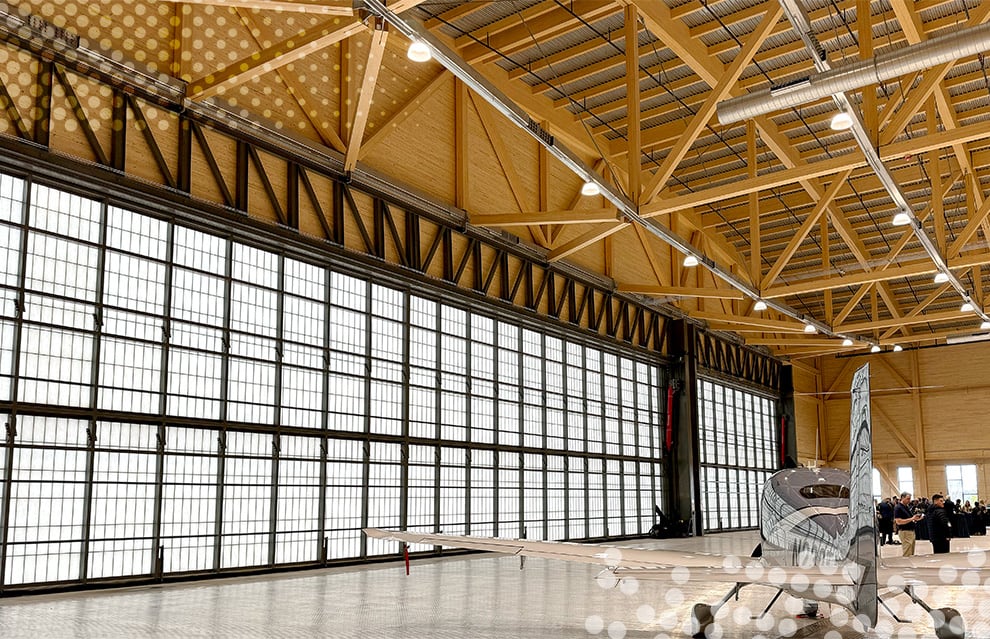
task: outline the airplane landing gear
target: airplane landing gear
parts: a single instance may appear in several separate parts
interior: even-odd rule
[[[937,639],[965,639],[965,626],[964,621],[959,612],[953,608],[941,608],[928,611],[933,619]]]
[[[937,639],[965,639],[966,635],[964,619],[955,608],[942,608],[934,609],[916,595],[912,587],[906,586],[902,590],[911,600],[920,606],[932,616]]]
[[[738,593],[745,584],[737,583],[720,601],[713,605],[702,603],[696,603],[692,609],[692,633],[694,637],[699,638],[705,637],[705,630],[713,623],[715,615],[720,608],[734,596]]]
[[[706,629],[711,625],[714,620],[714,613],[711,605],[702,603],[696,603],[692,609],[692,632],[694,637],[704,637]]]

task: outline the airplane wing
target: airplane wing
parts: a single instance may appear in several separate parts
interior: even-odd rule
[[[980,585],[990,579],[990,557],[985,550],[973,550],[973,551],[904,557],[882,558],[878,567],[878,582],[881,586],[888,585],[903,585],[926,584],[930,586],[947,585]]]
[[[434,545],[585,563],[602,566],[621,578],[633,576],[638,579],[671,581],[677,583],[696,581],[763,584],[776,587],[784,584],[800,582],[812,585],[824,582],[830,585],[852,585],[855,579],[840,568],[814,566],[806,568],[790,566],[768,566],[758,559],[737,556],[573,543],[491,538],[411,532],[401,532],[366,527],[365,532],[370,537],[399,541],[411,544]]]

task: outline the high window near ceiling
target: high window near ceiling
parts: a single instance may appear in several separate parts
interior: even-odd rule
[[[757,527],[759,523],[759,502],[764,482],[778,468],[774,400],[768,397],[725,385],[711,379],[698,379],[701,504],[702,518],[705,531],[728,530]]]
[[[969,501],[973,504],[978,498],[978,482],[977,469],[976,465],[946,465],[945,469],[946,475],[946,497],[955,500]]]
[[[471,305],[336,262],[331,268],[309,253],[269,250],[234,232],[222,235],[0,174],[0,424],[6,425],[0,444],[0,555],[1,588],[312,564],[392,554],[397,544],[364,538],[360,529],[371,526],[543,539],[576,539],[644,534],[653,524],[653,504],[663,505],[660,446],[666,372],[657,356],[544,323],[534,323],[475,301]]]
[[[898,496],[904,492],[914,495],[914,488],[913,467],[897,467]]]

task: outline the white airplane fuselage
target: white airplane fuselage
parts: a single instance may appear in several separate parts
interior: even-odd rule
[[[834,567],[837,572],[846,572],[854,581],[860,578],[864,568],[849,556],[851,534],[849,530],[850,476],[848,472],[832,468],[796,468],[778,471],[765,484],[761,502],[761,543],[762,561],[767,566]],[[834,603],[855,611],[857,592],[854,586],[837,586],[803,580],[779,584],[783,590],[798,598]]]

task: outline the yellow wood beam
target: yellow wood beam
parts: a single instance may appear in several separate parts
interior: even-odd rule
[[[962,313],[956,310],[925,314],[920,313],[914,314],[908,313],[902,317],[849,324],[835,328],[847,332],[861,332],[893,328],[914,324],[920,324],[932,322],[954,321],[973,317],[972,313]]]
[[[646,285],[624,283],[619,285],[620,291],[653,296],[722,299],[732,300],[743,299],[743,294],[733,289],[694,287],[681,287]]]
[[[742,73],[749,65],[753,57],[767,38],[772,28],[779,20],[783,12],[783,6],[775,0],[768,0],[764,5],[766,12],[763,19],[749,36],[731,63],[725,67],[721,75],[702,105],[692,118],[684,132],[677,140],[666,156],[662,165],[644,186],[642,201],[648,202],[654,199],[667,182],[698,136],[705,128],[711,120],[717,105],[731,90]],[[638,152],[635,159],[638,163]]]
[[[846,185],[846,181],[852,173],[851,169],[837,174],[833,182],[823,195],[811,213],[807,216],[798,230],[791,238],[784,250],[778,257],[774,264],[763,279],[760,288],[765,289],[769,287],[784,269],[812,229],[818,222],[823,213],[829,208],[841,189]]]
[[[352,0],[162,0],[174,4],[210,5],[228,8],[250,9],[268,11],[306,13],[323,15],[352,16],[354,12]]]
[[[471,223],[476,226],[495,227],[529,226],[540,224],[583,224],[615,220],[617,213],[615,208],[601,208],[586,210],[582,209],[576,210],[547,211],[514,213],[471,215]]]
[[[359,90],[358,98],[352,123],[344,163],[344,170],[350,172],[356,167],[378,79],[380,69],[388,39],[388,31],[385,24],[379,22],[373,31],[363,78]]]
[[[208,74],[191,82],[188,88],[188,97],[195,100],[201,100],[224,92],[229,89],[292,63],[343,40],[368,28],[357,18],[346,19],[336,18],[311,29],[303,30],[268,48],[241,59],[217,72]]]
[[[636,5],[632,4],[624,8],[625,63],[626,73],[627,130],[628,192],[634,204],[638,206],[640,200],[642,163],[641,159],[640,84],[638,35],[639,31],[638,11]]]
[[[344,152],[347,147],[333,128],[323,126],[325,119],[318,118],[319,114],[310,101],[310,95],[305,85],[297,79],[296,74],[286,73],[282,67],[275,71],[297,103],[301,111],[320,137],[324,144],[340,152]],[[274,29],[268,25],[267,21],[255,21],[248,11],[237,10],[236,12],[242,23],[248,30],[254,43],[260,47],[262,43],[258,40],[274,40]]]
[[[936,270],[934,264],[928,260],[914,262],[904,266],[887,269],[883,271],[871,271],[849,274],[824,280],[816,280],[775,287],[764,291],[764,296],[768,298],[776,298],[821,291],[830,288],[838,288],[848,286],[856,286],[861,284],[921,275],[933,274]],[[990,256],[983,258],[990,264]]]

